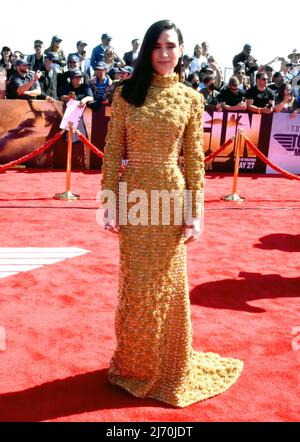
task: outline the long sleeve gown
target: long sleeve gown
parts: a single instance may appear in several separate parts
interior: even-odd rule
[[[177,74],[153,76],[145,103],[139,108],[126,102],[121,95],[121,87],[116,90],[105,146],[103,172],[103,188],[114,191],[119,201],[119,182],[127,186],[128,204],[119,202],[120,215],[123,220],[120,230],[119,300],[115,318],[117,344],[109,370],[109,382],[123,388],[135,396],[154,398],[177,407],[184,407],[201,400],[220,394],[234,384],[242,371],[243,363],[237,359],[221,357],[217,354],[194,351],[192,347],[192,332],[186,262],[186,249],[182,227],[173,219],[179,207],[170,203],[170,222],[165,222],[162,217],[162,204],[159,208],[159,221],[151,222],[151,191],[179,191],[183,194],[185,189],[202,192],[204,184],[204,157],[202,146],[203,124],[203,99],[199,93],[179,82]],[[193,216],[200,216],[203,212],[203,199],[193,198]],[[184,175],[178,166],[178,158],[183,147],[184,157]],[[128,164],[123,175],[119,176],[121,161],[126,155],[128,159]],[[137,190],[143,191],[147,198],[135,200]],[[133,221],[142,214],[140,223],[124,221],[134,214]],[[144,209],[149,208],[147,219]]]

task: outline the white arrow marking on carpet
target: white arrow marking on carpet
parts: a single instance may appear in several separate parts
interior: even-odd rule
[[[84,255],[91,252],[84,249],[74,247],[54,248],[42,248],[34,247],[32,248],[0,248],[0,279],[17,274],[21,272],[25,272],[40,268],[46,265],[54,264],[72,258]]]

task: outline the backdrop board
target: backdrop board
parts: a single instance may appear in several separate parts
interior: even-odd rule
[[[283,169],[295,174],[300,173],[300,116],[298,113],[295,118],[292,118],[290,114],[274,114],[269,144],[269,159],[274,163]],[[266,171],[268,173],[276,173],[268,165]]]
[[[259,148],[262,153],[274,163],[284,169],[295,174],[300,174],[300,114],[293,119],[290,114],[285,113],[265,115],[253,114],[245,111],[241,112],[215,112],[211,106],[206,106],[203,119],[204,129],[204,151],[206,156],[215,151],[224,143],[237,134],[238,129],[242,129],[247,137]],[[64,109],[63,103],[57,102],[53,104],[37,100],[5,100],[0,100],[0,164],[4,164],[17,159],[41,146],[58,132]],[[111,106],[102,106],[99,110],[93,111],[87,107],[84,112],[83,119],[89,140],[99,149],[103,151],[111,112]],[[26,164],[31,167],[43,167],[64,168],[66,161],[66,141],[63,137],[53,147]],[[240,173],[275,173],[272,169],[266,166],[243,141],[240,145]],[[205,165],[208,170],[231,173],[234,167],[235,143],[232,143],[211,162]],[[101,170],[102,160],[93,153],[86,150],[88,168]]]

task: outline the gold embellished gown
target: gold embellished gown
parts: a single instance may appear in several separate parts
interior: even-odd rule
[[[240,360],[221,357],[217,354],[194,351],[192,347],[192,332],[186,262],[186,249],[182,226],[172,221],[174,204],[171,208],[171,222],[167,225],[161,221],[152,226],[149,207],[148,225],[120,225],[120,246],[119,299],[115,321],[117,344],[108,374],[110,382],[123,388],[135,396],[154,398],[177,407],[183,407],[219,394],[229,388],[239,377],[243,364]],[[154,75],[144,105],[139,108],[129,104],[122,98],[120,87],[115,93],[106,142],[103,170],[103,188],[114,191],[118,195],[119,181],[126,183],[128,195],[134,190],[143,190],[147,195],[151,207],[150,190],[202,190],[204,183],[204,157],[202,146],[203,124],[203,100],[201,95],[178,81],[178,74],[164,75]],[[203,212],[203,202],[194,200],[193,216],[200,216]],[[178,160],[182,147],[184,155],[184,176],[178,166]],[[120,178],[119,173],[122,160],[126,155],[128,159],[128,165]],[[128,213],[136,203],[133,198],[127,208],[120,204],[120,211]]]

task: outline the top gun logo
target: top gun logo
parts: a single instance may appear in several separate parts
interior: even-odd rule
[[[274,139],[285,149],[289,152],[294,152],[294,156],[300,156],[300,135],[294,134],[279,133],[274,135]]]

